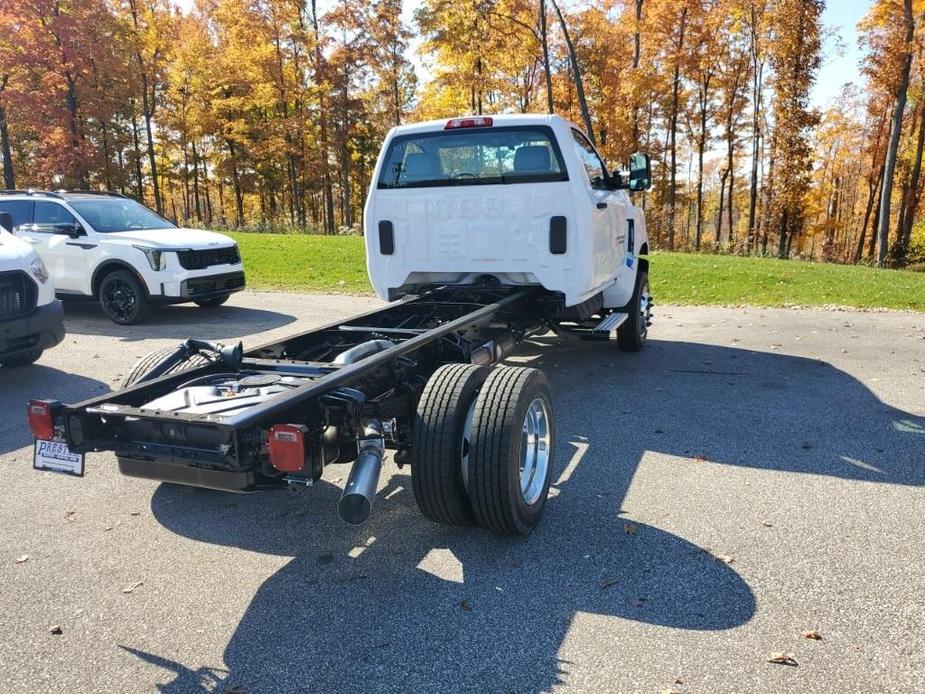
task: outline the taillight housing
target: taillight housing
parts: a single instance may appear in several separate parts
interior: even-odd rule
[[[302,471],[305,466],[306,458],[306,435],[309,429],[305,425],[289,424],[276,424],[271,427],[268,440],[268,446],[271,465],[278,471],[290,473],[296,473]]]
[[[34,437],[41,440],[52,440],[54,437],[54,417],[56,408],[61,403],[51,400],[31,400],[27,405],[27,418],[30,429]]]
[[[477,117],[456,118],[448,121],[445,125],[445,130],[462,128],[485,127],[489,127],[493,125],[493,117],[479,116]]]

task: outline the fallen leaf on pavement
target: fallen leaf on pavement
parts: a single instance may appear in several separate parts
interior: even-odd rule
[[[822,640],[822,637],[817,630],[806,630],[801,633],[802,638],[813,640]]]
[[[459,607],[464,610],[467,611],[471,612],[472,608],[469,602],[465,600],[463,600],[458,603]]]
[[[793,653],[774,652],[770,654],[767,662],[777,664],[792,666],[797,666],[798,664]]]
[[[773,524],[769,522],[765,521],[763,521],[762,524],[765,527],[773,527]]]
[[[628,523],[624,524],[624,534],[631,535],[636,534],[637,530],[637,526],[632,523]]]
[[[139,516],[141,512],[139,511],[133,511],[129,513],[132,516]]]
[[[143,581],[138,581],[131,585],[122,589],[122,593],[129,594],[135,590],[143,585]]]
[[[24,563],[28,561],[30,557],[26,554],[25,554],[15,559],[15,564],[20,564]]]
[[[726,564],[730,564],[734,563],[735,559],[732,555],[717,554],[713,554],[714,558],[718,561],[722,562]]]
[[[63,631],[62,629],[59,625],[55,625],[50,628],[50,634],[55,635],[62,635]]]
[[[699,454],[694,456],[694,460],[701,461],[706,461],[707,459],[705,454]]]
[[[64,517],[67,522],[73,522],[75,519],[76,515],[76,511],[66,511]]]
[[[601,589],[606,589],[616,584],[619,580],[611,578],[612,579],[606,579],[601,582]]]

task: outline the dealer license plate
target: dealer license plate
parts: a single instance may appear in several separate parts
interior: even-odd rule
[[[35,440],[33,464],[34,469],[62,473],[82,477],[84,473],[84,453],[72,453],[65,442],[57,441]]]

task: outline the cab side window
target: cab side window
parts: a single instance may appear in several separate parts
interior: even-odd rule
[[[76,224],[77,220],[62,206],[56,203],[35,201],[34,216],[35,231],[53,233],[63,225],[68,226]]]
[[[592,146],[585,136],[576,130],[572,130],[572,134],[574,139],[575,149],[585,168],[592,188],[605,190],[609,189],[606,172],[604,165]]]
[[[33,201],[29,200],[8,200],[6,201],[0,200],[0,212],[8,212],[11,216],[14,229],[9,231],[14,231],[18,227],[32,224]]]

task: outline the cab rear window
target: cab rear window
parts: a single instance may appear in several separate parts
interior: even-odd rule
[[[545,126],[508,126],[504,127],[467,128],[396,136],[390,143],[379,175],[378,189],[525,183],[569,180],[560,151],[551,129]]]

